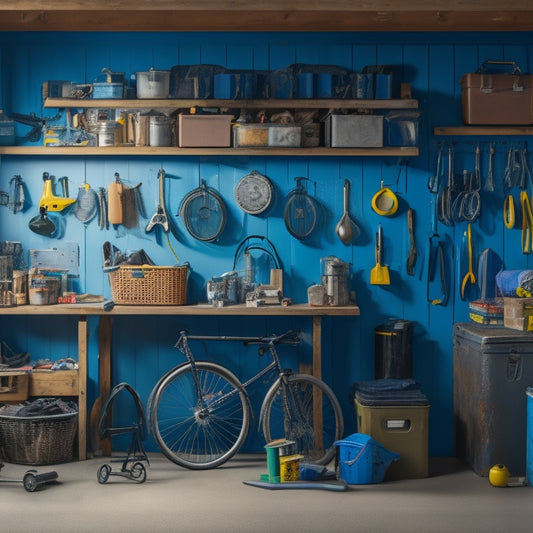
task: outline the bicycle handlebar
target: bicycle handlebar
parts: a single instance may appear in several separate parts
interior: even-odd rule
[[[178,342],[185,338],[191,340],[202,340],[225,341],[233,341],[242,342],[246,345],[253,345],[286,344],[291,344],[295,345],[301,342],[300,332],[296,330],[289,330],[282,334],[278,335],[274,334],[256,337],[236,336],[220,336],[198,335],[189,335],[186,330],[180,331],[180,338]]]

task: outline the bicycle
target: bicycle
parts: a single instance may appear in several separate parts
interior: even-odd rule
[[[147,412],[150,429],[163,454],[170,460],[180,466],[198,470],[215,468],[226,462],[239,451],[247,436],[250,427],[252,410],[247,391],[248,387],[270,372],[277,374],[262,403],[259,421],[266,443],[281,437],[294,442],[297,452],[308,462],[327,464],[335,454],[335,441],[343,437],[343,421],[341,407],[334,393],[327,384],[311,375],[294,373],[289,369],[283,369],[275,346],[279,344],[299,344],[301,340],[298,332],[290,330],[283,334],[258,337],[190,335],[185,331],[181,331],[176,346],[188,359],[170,370],[159,379],[148,398]],[[196,360],[189,345],[190,340],[207,341],[213,340],[242,342],[246,345],[258,345],[258,355],[270,353],[272,361],[243,384],[228,368],[214,362]]]

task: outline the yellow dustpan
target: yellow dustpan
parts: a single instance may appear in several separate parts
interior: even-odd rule
[[[378,231],[376,234],[376,244],[375,248],[376,266],[372,268],[370,275],[370,283],[376,285],[390,285],[390,276],[389,271],[387,266],[382,265],[383,238],[382,228],[380,224],[378,227]]]

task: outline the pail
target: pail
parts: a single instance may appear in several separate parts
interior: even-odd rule
[[[412,322],[405,320],[400,320],[390,319],[388,322],[375,328],[375,379],[405,379],[412,377]]]
[[[149,121],[149,142],[150,146],[163,147],[171,145],[171,125],[169,117],[162,115],[151,115]]]
[[[165,99],[169,97],[169,88],[170,70],[160,70],[150,69],[149,71],[136,73],[137,85],[137,98],[158,98]]]
[[[96,135],[97,141],[97,146],[119,146],[122,142],[122,127],[120,123],[113,121],[100,121],[95,124],[88,126],[88,131]]]
[[[349,484],[371,484],[380,483],[384,480],[386,472],[392,462],[400,459],[400,455],[390,451],[378,442],[368,435],[360,433],[355,433],[343,440],[335,441],[336,449],[336,469],[337,477],[344,480]]]

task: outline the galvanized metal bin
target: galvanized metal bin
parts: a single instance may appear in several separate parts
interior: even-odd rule
[[[524,476],[526,472],[526,436],[527,414],[526,389],[533,384],[533,334],[500,327],[489,327],[471,323],[459,323],[454,325],[454,406],[456,455],[464,461],[480,476],[487,476],[491,467],[498,463],[506,465],[512,475]]]

